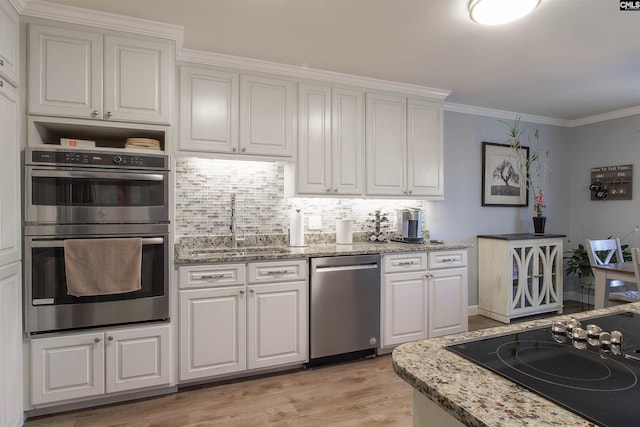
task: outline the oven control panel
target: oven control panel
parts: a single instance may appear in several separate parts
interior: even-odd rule
[[[102,167],[150,169],[163,170],[168,169],[168,160],[166,155],[149,155],[109,153],[89,151],[45,150],[30,150],[27,162],[31,164],[38,165],[69,166]]]

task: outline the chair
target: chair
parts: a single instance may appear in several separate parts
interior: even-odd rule
[[[596,240],[585,239],[585,245],[591,266],[607,264],[617,262],[624,262],[624,257],[619,238],[608,238],[610,239]],[[627,284],[623,281],[617,280],[611,280],[609,284],[610,289],[621,290],[623,287],[628,290]]]
[[[611,301],[623,303],[634,302],[640,302],[640,290],[627,290],[622,292],[610,292],[609,298]],[[640,249],[636,248],[632,248],[631,251],[632,261],[634,269],[636,284],[640,284],[639,264],[640,258]]]

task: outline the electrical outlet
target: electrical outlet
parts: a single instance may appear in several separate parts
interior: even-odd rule
[[[311,230],[321,230],[322,228],[322,223],[321,216],[318,215],[308,216],[308,229]]]

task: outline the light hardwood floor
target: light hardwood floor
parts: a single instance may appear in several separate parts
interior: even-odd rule
[[[215,385],[194,387],[167,396],[29,419],[24,427],[127,427],[131,426],[146,427],[227,426],[231,427],[278,426],[412,426],[412,387],[395,375],[392,368],[390,354],[373,358],[346,363],[323,366],[310,369]],[[480,316],[470,316],[469,329],[474,330],[503,325],[499,322]],[[589,309],[574,302],[565,302],[565,314]],[[549,313],[538,317],[551,317],[556,313]],[[519,321],[532,319],[528,317]]]

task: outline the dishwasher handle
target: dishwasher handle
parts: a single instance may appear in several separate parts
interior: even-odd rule
[[[337,265],[315,266],[315,271],[319,273],[322,272],[348,271],[359,270],[374,269],[378,269],[378,264],[376,261],[371,263],[360,264],[344,265]]]

